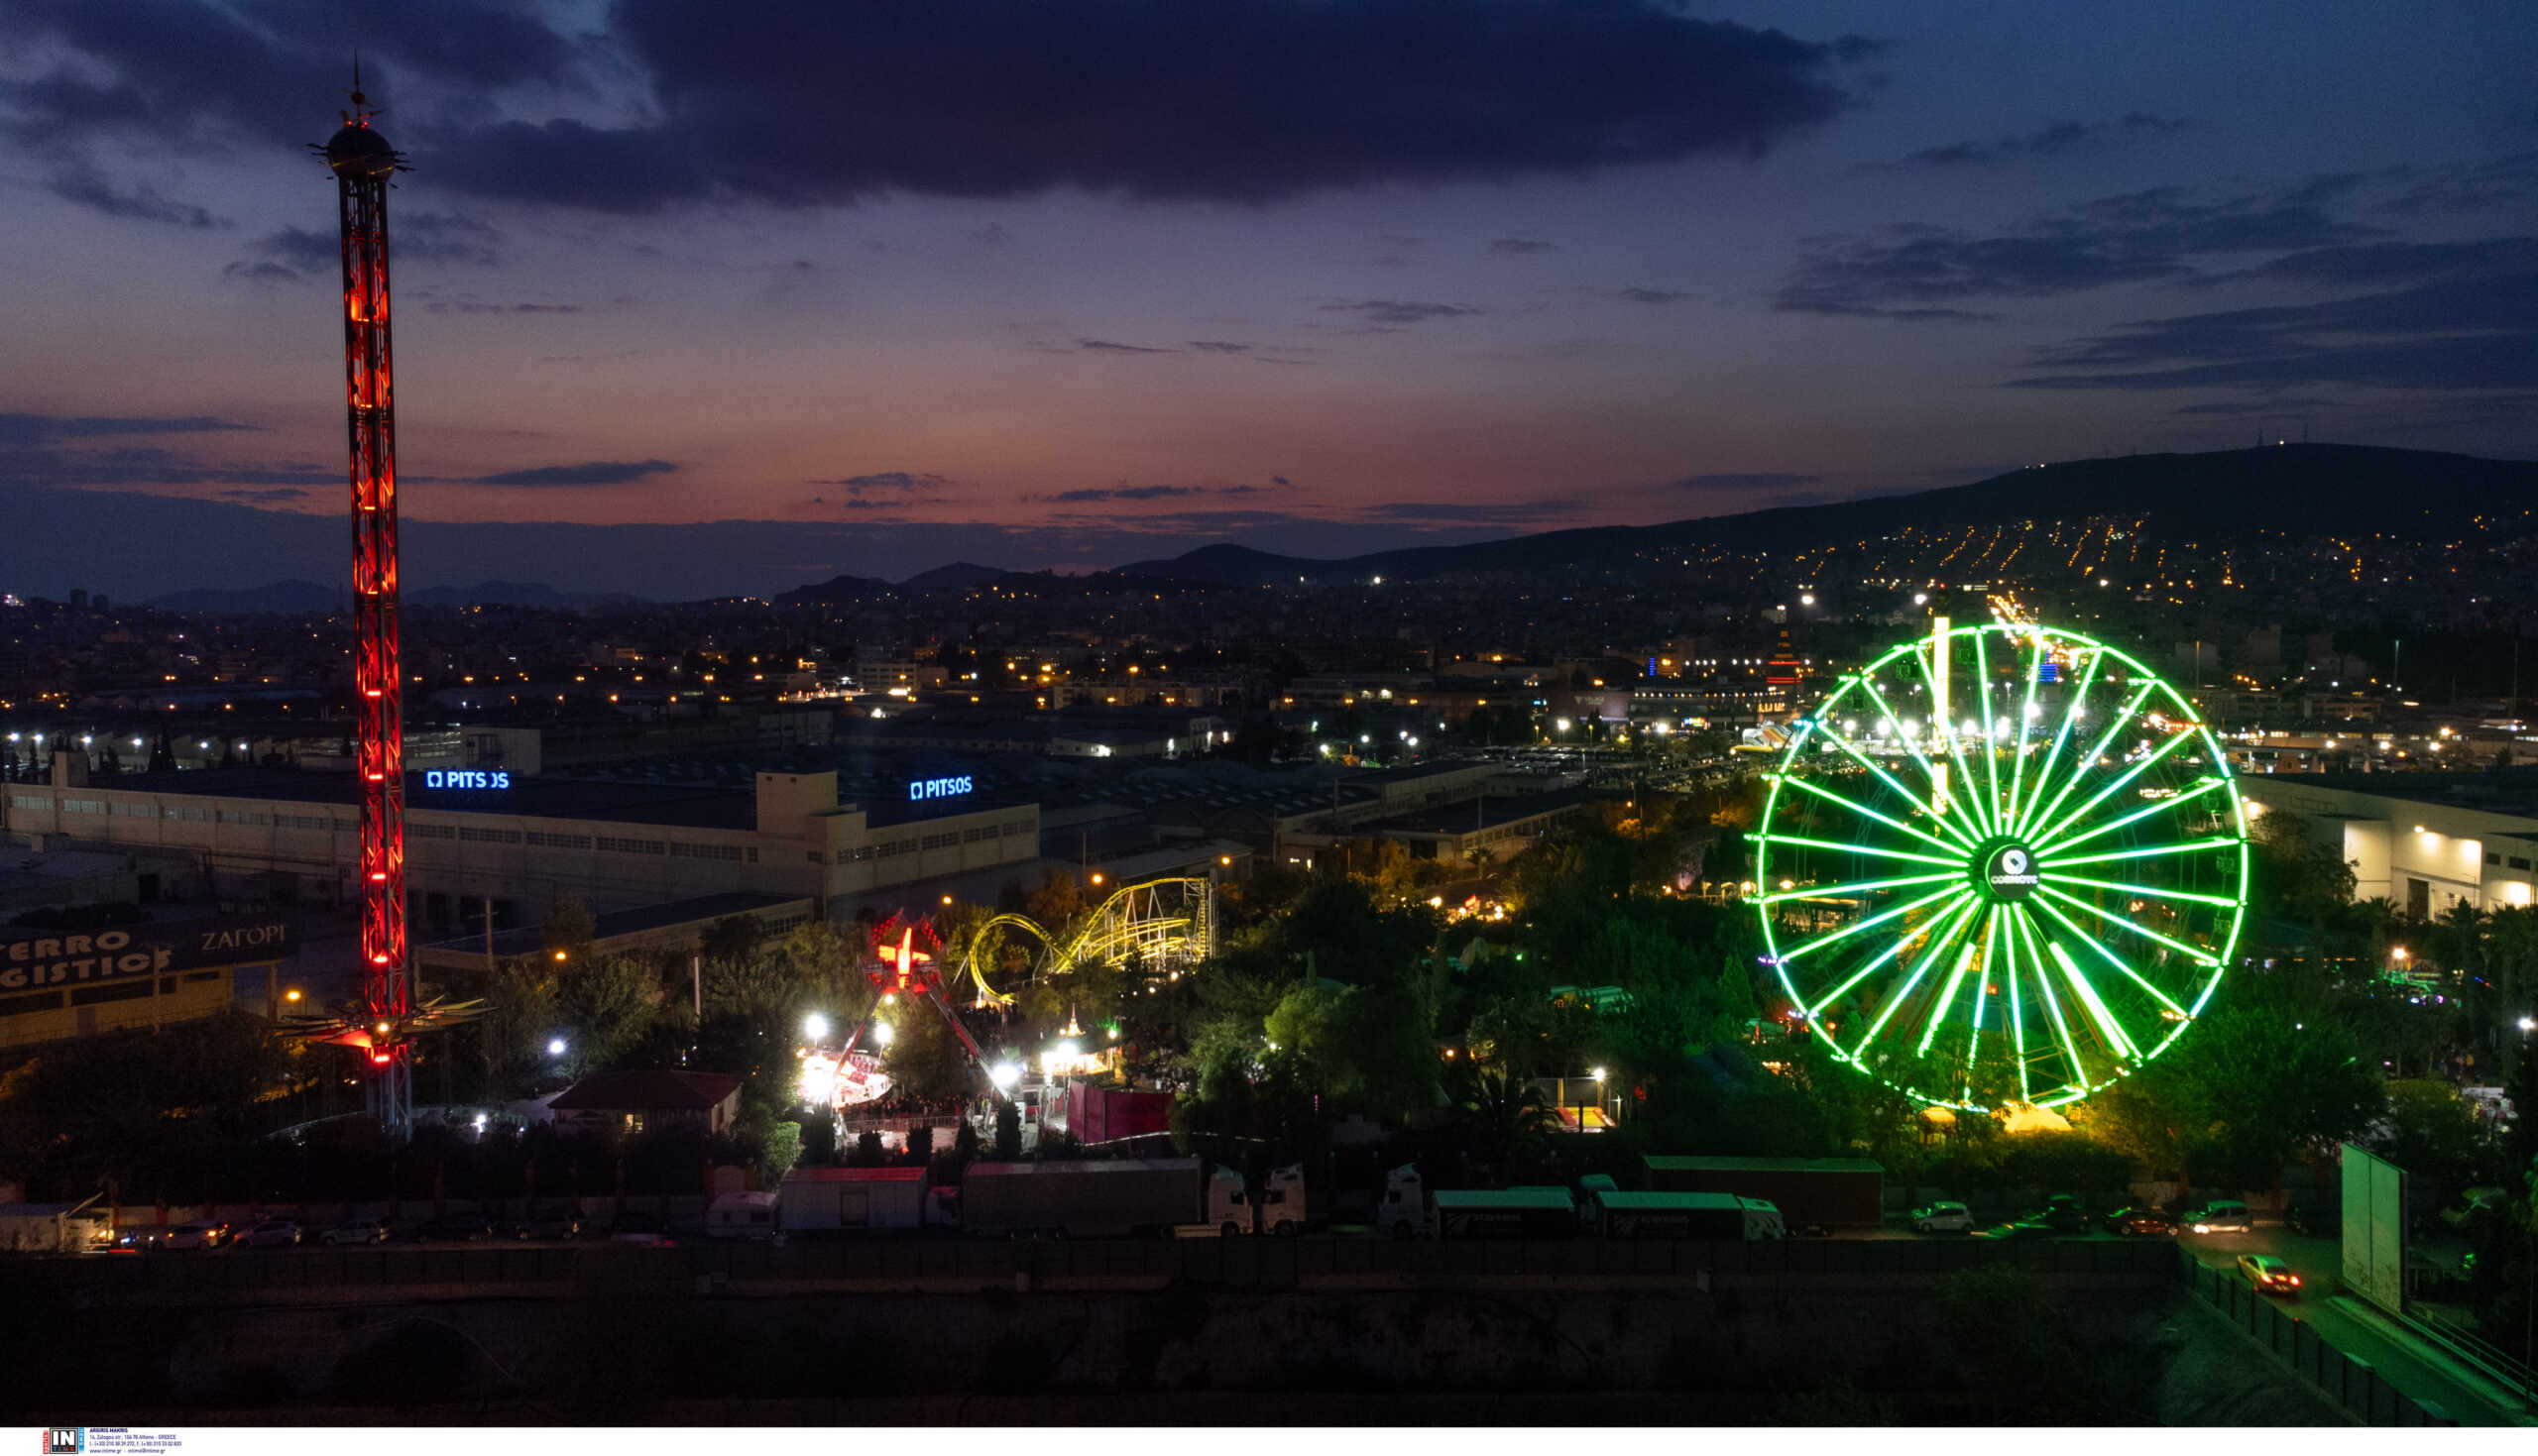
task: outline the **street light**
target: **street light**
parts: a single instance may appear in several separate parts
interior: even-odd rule
[[[293,1003],[298,1003],[302,998],[302,991],[297,988],[292,988],[286,991],[284,1000]]]
[[[2525,1034],[2538,1031],[2538,1017],[2524,1015],[2517,1019],[2517,1028]]]
[[[550,1038],[546,1046],[546,1051],[550,1057],[561,1058],[567,1053],[567,1043],[562,1037]]]
[[[1000,1091],[1009,1091],[1018,1081],[1021,1075],[1021,1067],[1010,1062],[999,1062],[989,1071],[991,1083]]]
[[[829,1020],[821,1013],[813,1012],[805,1016],[803,1027],[806,1038],[815,1043],[825,1039],[831,1030]]]
[[[895,1033],[892,1025],[886,1021],[875,1023],[873,1028],[875,1041],[880,1046],[887,1047],[894,1041]]]

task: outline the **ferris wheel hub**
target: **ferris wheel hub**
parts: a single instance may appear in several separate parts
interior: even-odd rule
[[[2014,904],[2025,901],[2035,894],[2039,879],[2033,846],[2021,839],[2014,837],[2000,837],[1985,843],[1973,857],[1973,879],[1976,892],[1991,904]]]

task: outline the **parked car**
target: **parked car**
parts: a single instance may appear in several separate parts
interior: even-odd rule
[[[174,1230],[168,1227],[155,1225],[120,1230],[114,1244],[121,1249],[145,1252],[166,1248]]]
[[[668,1231],[662,1219],[652,1214],[632,1210],[619,1212],[605,1229],[605,1235],[613,1240],[628,1242],[658,1242],[665,1239]]]
[[[178,1226],[168,1234],[163,1246],[170,1249],[196,1250],[209,1250],[229,1241],[231,1233],[230,1224],[218,1221],[193,1221]]]
[[[419,1237],[426,1241],[449,1241],[466,1242],[486,1239],[492,1236],[493,1228],[490,1222],[477,1215],[449,1214],[435,1219],[423,1225]]]
[[[529,1215],[513,1226],[513,1231],[518,1238],[524,1240],[569,1240],[577,1237],[582,1229],[582,1220],[571,1204],[534,1207]]]
[[[2293,1231],[2313,1237],[2336,1237],[2341,1231],[2341,1208],[2334,1203],[2314,1203],[2295,1206],[2287,1212],[2285,1222]]]
[[[2102,1224],[2108,1232],[2123,1236],[2173,1235],[2178,1232],[2179,1222],[2175,1216],[2159,1208],[2150,1206],[2130,1206],[2118,1209],[2105,1216]]]
[[[295,1221],[285,1217],[269,1217],[253,1225],[238,1236],[237,1242],[253,1248],[296,1247],[302,1240],[302,1231]]]
[[[1981,1238],[2019,1240],[2054,1237],[2059,1231],[2050,1224],[2030,1219],[2022,1219],[1976,1231],[1974,1236]]]
[[[390,1226],[386,1219],[351,1221],[326,1228],[319,1235],[320,1244],[328,1246],[381,1244],[389,1241]]]
[[[1953,1201],[1936,1201],[1910,1210],[1907,1216],[1912,1230],[1917,1233],[1968,1232],[1974,1227],[1975,1220],[1964,1203]]]
[[[2075,1196],[2066,1194],[2051,1195],[2043,1206],[2025,1213],[2019,1221],[2045,1224],[2059,1233],[2078,1233],[2085,1229],[2087,1222],[2086,1215]]]
[[[2269,1255],[2247,1254],[2239,1256],[2236,1262],[2240,1272],[2258,1292],[2295,1296],[2302,1281],[2281,1258]]]
[[[2185,1215],[2180,1222],[2197,1234],[2225,1231],[2247,1232],[2254,1227],[2252,1215],[2243,1201],[2232,1199],[2216,1199]]]

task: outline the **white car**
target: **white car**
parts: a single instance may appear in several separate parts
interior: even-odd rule
[[[279,1247],[294,1247],[301,1242],[302,1234],[298,1225],[288,1218],[275,1217],[258,1222],[238,1237],[237,1242],[256,1248]]]
[[[385,1221],[354,1221],[325,1228],[319,1236],[320,1243],[328,1246],[382,1244],[389,1240],[389,1227]]]
[[[1911,1228],[1917,1233],[1966,1232],[1975,1227],[1975,1220],[1964,1202],[1939,1201],[1911,1210],[1909,1216]]]
[[[195,1221],[180,1225],[169,1234],[164,1243],[165,1248],[184,1250],[209,1250],[229,1240],[230,1228],[226,1223],[211,1221]]]

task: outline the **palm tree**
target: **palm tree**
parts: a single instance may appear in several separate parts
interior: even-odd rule
[[[1511,1076],[1504,1068],[1489,1068],[1468,1075],[1458,1090],[1457,1105],[1465,1115],[1469,1146],[1477,1162],[1494,1172],[1503,1173],[1520,1155],[1531,1152],[1557,1120],[1557,1114],[1532,1081]]]

